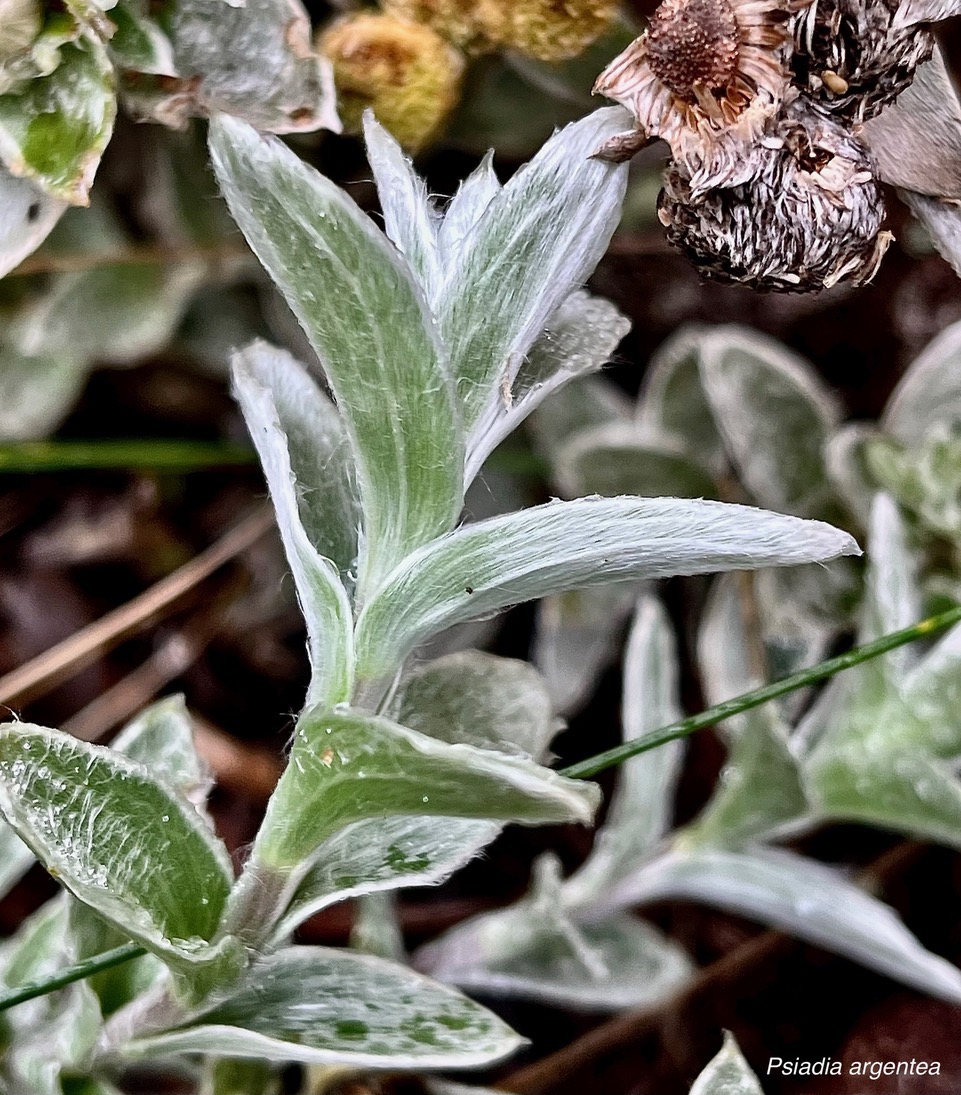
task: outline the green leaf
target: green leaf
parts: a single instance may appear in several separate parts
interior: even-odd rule
[[[806,813],[807,804],[795,759],[788,745],[789,730],[775,704],[767,704],[724,722],[724,735],[728,743],[728,757],[710,800],[694,824],[686,828],[681,839],[691,843],[736,847],[765,835]],[[763,667],[753,664],[742,613],[744,608],[737,582],[724,575],[713,588],[698,638],[698,656],[708,704],[714,705],[767,683]]]
[[[32,180],[14,177],[0,162],[0,277],[4,276],[37,248],[49,234],[67,207],[67,203],[48,194]]]
[[[907,675],[903,681],[902,694],[907,708],[916,716],[917,724],[925,729],[923,740],[918,742],[918,746],[942,758],[952,758],[961,755],[961,627],[955,627],[944,635],[940,640]]]
[[[393,963],[372,956],[323,948],[293,947],[277,953],[253,968],[242,990],[188,1027],[127,1043],[123,1052],[132,1059],[187,1053],[205,1053],[282,1062],[394,1069],[478,1067],[501,1059],[519,1047],[521,1039],[491,1013],[457,993]]]
[[[351,897],[404,887],[438,885],[476,856],[497,836],[502,827],[500,822],[445,817],[440,824],[436,815],[378,817],[348,825],[322,844],[311,867],[297,888],[275,932],[275,939],[285,939],[304,921],[330,905]]]
[[[504,187],[493,194],[482,214],[464,238],[457,259],[450,263],[444,288],[435,305],[440,330],[450,353],[465,430],[473,437],[478,423],[511,387],[526,354],[563,301],[586,281],[605,251],[618,221],[627,179],[626,167],[593,160],[590,155],[606,138],[627,127],[627,115],[619,108],[604,108],[558,132]]]
[[[35,862],[35,857],[31,851],[7,824],[0,822],[0,896],[5,896],[21,879]]]
[[[568,904],[587,909],[633,871],[649,850],[656,846],[668,830],[673,812],[673,796],[683,753],[683,743],[678,740],[624,762],[603,826],[597,834],[590,857],[564,886]],[[635,740],[680,718],[678,657],[675,641],[664,609],[653,596],[639,599],[625,655],[623,675],[622,721],[625,741]]]
[[[456,263],[468,237],[492,201],[501,190],[501,185],[493,167],[493,151],[489,151],[482,159],[479,165],[460,185],[443,214],[443,218],[438,228],[437,243],[442,264],[445,268]]]
[[[613,661],[621,633],[635,605],[637,590],[630,582],[572,591],[543,599],[538,606],[532,660],[545,679],[554,710],[562,715],[567,715],[583,706],[604,669]]]
[[[33,179],[50,195],[72,204],[87,205],[89,190],[103,151],[111,135],[116,109],[112,67],[100,41],[90,33],[60,47],[60,62],[50,74],[32,79],[15,93],[0,95],[0,156],[13,174]]]
[[[866,576],[861,628],[858,633],[859,641],[863,643],[908,626],[921,617],[921,599],[918,578],[918,559],[908,545],[905,525],[897,506],[887,494],[877,494],[873,501],[868,538],[870,553]],[[890,652],[867,668],[864,674],[880,672],[882,667],[897,681],[918,657],[916,649],[906,647]]]
[[[533,345],[517,372],[509,399],[502,398],[489,403],[475,425],[467,455],[466,480],[470,482],[493,450],[515,430],[550,394],[579,377],[599,370],[611,356],[630,326],[629,321],[609,302],[577,290],[567,298],[550,318],[543,333]]]
[[[209,944],[217,930],[232,879],[226,852],[191,805],[155,781],[142,766],[107,749],[83,743],[62,733],[26,724],[8,724],[0,729],[0,811],[47,868],[78,898],[171,965],[183,971],[220,957]]]
[[[161,95],[155,111],[159,120],[182,121],[187,113],[211,116],[221,111],[241,117],[260,130],[281,133],[322,129],[341,130],[334,104],[334,88],[329,66],[312,48],[310,21],[299,0],[247,0],[241,7],[226,3],[210,4],[208,0],[178,0],[162,9],[161,25],[171,40],[178,75],[193,88],[194,103],[187,100],[179,84],[172,95]]]
[[[578,924],[565,909],[557,859],[545,854],[535,865],[535,878],[530,894],[509,908],[471,918],[424,947],[414,956],[417,967],[440,979],[474,993],[524,998],[583,1011],[608,1011],[620,1008],[657,1006],[691,975],[692,967],[684,952],[652,927],[627,914],[618,915],[596,923]]]
[[[67,415],[83,390],[90,372],[90,363],[63,352],[54,356],[36,357],[23,354],[0,337],[0,353],[3,363],[0,373],[0,440],[7,441],[39,440],[50,435]]]
[[[213,1057],[207,1060],[202,1084],[199,1095],[281,1095],[281,1076],[276,1066],[254,1060],[242,1060],[220,1059]]]
[[[111,748],[147,768],[153,778],[169,786],[189,800],[199,809],[204,805],[213,783],[210,771],[198,754],[195,746],[193,724],[182,695],[175,695],[153,703],[124,727],[111,744]]]
[[[710,329],[686,326],[662,344],[651,358],[639,400],[637,414],[638,425],[648,436],[665,438],[710,472],[715,478],[725,475],[728,463],[722,440],[703,386],[699,365],[704,343]]]
[[[147,265],[107,265],[58,277],[49,291],[19,316],[10,333],[20,353],[35,358],[54,360],[64,355],[77,362],[123,365],[158,352],[170,341],[187,307],[190,297],[205,277],[204,266],[196,262],[171,267]]]
[[[691,1090],[690,1095],[764,1095],[760,1084],[741,1053],[733,1036],[729,1033],[725,1033],[724,1045],[699,1076]]]
[[[410,160],[390,133],[376,119],[370,109],[365,111],[363,123],[368,159],[372,168],[384,219],[386,234],[409,263],[428,299],[440,276],[440,262],[437,237],[440,216],[429,198],[424,180],[417,175]]]
[[[553,392],[550,398],[537,408],[527,423],[535,450],[552,466],[563,447],[582,431],[616,422],[629,423],[634,405],[618,388],[608,381],[596,376],[583,376]]]
[[[872,499],[878,487],[866,459],[867,443],[881,436],[877,428],[860,423],[850,423],[843,426],[827,440],[824,452],[825,467],[833,488],[848,510],[856,519],[860,528],[869,524]]]
[[[115,26],[115,31],[108,45],[110,56],[118,68],[131,72],[176,76],[177,72],[170,41],[155,21],[146,14],[147,5],[140,0],[120,0],[111,10],[110,21]]]
[[[785,349],[780,343],[740,327],[716,327],[702,340],[700,351],[700,373],[703,386],[725,445],[746,487],[761,505],[806,516],[825,516],[831,500],[822,451],[828,434],[840,423],[840,409],[836,399],[822,384],[810,364]]]
[[[566,821],[590,821],[598,797],[595,786],[564,778],[530,761],[461,744],[448,745],[380,717],[348,712],[328,712],[314,708],[304,713],[298,722],[290,763],[270,802],[251,860],[275,869],[292,870],[310,860],[333,834],[352,822],[395,815],[457,817],[539,824]]]
[[[892,909],[863,891],[836,870],[796,854],[759,846],[743,852],[678,848],[645,865],[607,897],[606,906],[612,909],[667,899],[691,900],[746,916],[852,960],[920,990],[950,1001],[961,1001],[961,971],[947,961],[925,950]]]
[[[246,412],[246,391],[254,385],[273,406],[278,426],[286,442],[300,520],[310,542],[321,556],[335,563],[347,589],[351,586],[351,574],[357,564],[357,538],[362,516],[355,484],[355,471],[343,422],[337,410],[304,367],[287,353],[258,341],[240,353],[235,360],[238,394]],[[265,430],[264,424],[251,422],[251,427]]]
[[[234,390],[259,453],[276,512],[280,532],[306,622],[312,673],[307,702],[337,703],[349,699],[352,685],[352,616],[348,596],[334,564],[311,541],[307,528],[318,532],[325,513],[334,521],[347,519],[339,504],[344,500],[344,481],[336,475],[344,466],[332,453],[338,437],[325,410],[321,411],[320,393],[312,390],[299,365],[288,355],[259,342],[234,357]],[[328,479],[314,480],[329,441],[334,462],[330,471],[338,483],[332,495],[323,490]],[[345,549],[346,528],[342,525],[321,541],[324,547]],[[298,394],[301,401],[301,414],[295,417],[291,404]],[[317,432],[311,436],[311,422]]]
[[[528,663],[475,651],[464,651],[442,657],[417,668],[406,678],[398,705],[397,721],[411,729],[451,744],[461,743],[542,760],[559,726],[553,716],[550,699],[541,675]]]
[[[634,424],[616,422],[594,429],[581,431],[557,453],[553,474],[567,497],[595,494],[610,497],[627,494],[646,497],[716,498],[719,493],[718,487],[706,470],[680,451],[672,451],[667,442],[641,434]]]
[[[386,892],[364,894],[355,903],[354,918],[350,935],[350,945],[352,949],[406,964],[407,957],[394,894]]]
[[[882,429],[907,445],[919,445],[924,441],[931,429],[940,424],[953,424],[961,420],[961,323],[953,323],[933,340],[908,368],[887,404],[881,423]]]
[[[353,446],[364,510],[364,545],[357,582],[366,597],[394,566],[413,549],[453,527],[463,500],[463,446],[446,359],[424,299],[402,257],[340,189],[299,161],[292,152],[236,120],[221,116],[210,126],[213,165],[234,217],[297,316],[319,354]]]
[[[357,625],[357,677],[377,681],[392,674],[412,649],[444,628],[461,621],[491,615],[506,606],[570,589],[613,581],[801,563],[832,558],[858,550],[851,536],[827,525],[719,502],[674,499],[588,498],[564,503],[556,502],[465,526],[416,552],[397,569],[362,612]]]

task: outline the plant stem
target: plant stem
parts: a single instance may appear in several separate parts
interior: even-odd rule
[[[937,633],[961,621],[961,607],[957,607],[893,633],[775,682],[721,703],[696,715],[684,719],[560,770],[560,774],[572,778],[587,778],[665,743],[687,736],[794,691],[822,681],[842,671],[861,664],[906,644]]]
[[[73,983],[146,954],[145,948],[135,943],[127,943],[78,963],[52,977],[22,986],[0,997],[0,1012],[16,1005],[49,993]]]
[[[128,470],[137,469],[178,472],[187,472],[256,464],[256,454],[249,446],[232,442],[132,438],[88,441],[80,440],[21,442],[0,443],[0,474],[9,474],[83,470]]]

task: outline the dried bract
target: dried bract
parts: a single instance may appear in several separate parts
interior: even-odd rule
[[[860,122],[875,115],[912,82],[917,65],[930,58],[935,40],[927,26],[908,25],[900,18],[904,0],[817,0],[796,16],[794,24],[795,45],[792,66],[796,85],[827,110],[852,122]]]
[[[630,109],[643,135],[661,137],[669,143],[675,157],[686,164],[697,188],[735,183],[744,146],[756,141],[778,109],[789,84],[790,32],[790,7],[786,0],[665,0],[653,15],[649,29],[603,71],[593,89]],[[614,146],[598,151],[616,156]]]
[[[659,214],[671,242],[681,248],[706,277],[768,290],[805,291],[827,288],[846,278],[860,284],[873,276],[891,237],[880,231],[884,216],[883,199],[864,146],[840,123],[799,99],[786,110],[771,134],[751,152],[751,180],[736,186],[694,192],[683,165],[675,161],[668,167],[659,201]]]

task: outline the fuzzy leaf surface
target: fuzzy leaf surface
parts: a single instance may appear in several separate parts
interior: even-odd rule
[[[456,992],[388,961],[368,955],[316,947],[291,947],[271,956],[252,970],[247,986],[193,1025],[125,1045],[125,1052],[132,1059],[186,1053],[204,1053],[281,1062],[396,1069],[473,1067],[495,1062],[517,1049],[523,1041],[495,1015]]]
[[[503,826],[498,822],[446,817],[440,823],[436,816],[396,816],[373,818],[346,826],[322,845],[311,868],[298,886],[277,929],[277,938],[288,936],[302,922],[330,905],[350,897],[404,887],[438,885],[476,856],[497,836]]]
[[[430,815],[538,824],[566,821],[589,822],[597,802],[597,787],[580,781],[568,780],[528,760],[462,744],[449,745],[378,716],[313,709],[300,716],[290,763],[271,800],[254,851],[254,858],[273,869],[294,869],[309,860],[334,833],[351,823],[375,817]]]
[[[614,581],[802,563],[859,551],[851,536],[825,524],[718,502],[673,499],[587,498],[564,503],[557,502],[462,527],[413,554],[395,571],[361,615],[357,627],[358,677],[375,680],[393,672],[410,650],[444,628],[461,621],[488,616],[509,605],[567,590]]]
[[[217,928],[232,879],[225,850],[190,804],[154,780],[143,767],[105,748],[85,744],[64,734],[27,724],[8,724],[0,730],[0,810],[42,863],[77,897],[165,961],[183,970],[216,958],[209,943]]]
[[[362,590],[371,591],[404,556],[452,526],[462,505],[463,443],[443,349],[424,298],[405,260],[341,189],[309,167],[275,139],[266,138],[236,119],[221,117],[212,123],[210,141],[213,166],[232,213],[257,255],[285,297],[319,355],[353,448],[364,512],[364,548],[358,581]]]
[[[819,381],[811,365],[776,342],[742,327],[714,328],[701,345],[700,376],[720,433],[745,485],[761,505],[807,516],[822,516],[830,499],[822,452],[826,437],[840,422],[840,409],[835,398]],[[785,459],[785,448],[790,452],[790,459]]]
[[[321,489],[316,501],[304,502],[307,491],[326,484],[300,480],[298,472],[309,477],[323,460],[324,435],[317,435],[314,448],[298,447],[297,442],[311,443],[304,432],[310,424],[291,422],[289,403],[292,388],[303,388],[303,374],[292,357],[259,342],[234,357],[234,389],[259,455],[275,509],[279,529],[307,627],[312,673],[307,702],[337,703],[349,699],[352,680],[351,651],[352,617],[348,596],[333,562],[322,555],[308,534],[303,518],[305,510],[313,528],[315,518],[322,519],[329,496]],[[346,520],[334,494],[332,521]],[[332,536],[342,547],[346,529],[342,526]],[[312,418],[302,402],[302,413]]]
[[[465,427],[470,435],[491,405],[502,399],[502,387],[511,387],[526,354],[563,301],[586,281],[605,251],[619,218],[627,180],[626,168],[589,158],[599,144],[626,126],[627,116],[620,108],[604,108],[557,132],[505,186],[493,192],[482,214],[463,239],[456,259],[450,263],[436,306],[438,322],[449,350]]]
[[[961,970],[925,949],[892,909],[847,880],[838,870],[787,851],[758,847],[743,852],[677,849],[647,864],[608,896],[612,908],[671,898],[695,901],[747,916],[882,973],[898,981],[947,1000],[961,1001]]]
[[[47,75],[30,80],[17,91],[0,95],[0,157],[13,174],[32,179],[48,194],[70,204],[85,205],[101,155],[111,135],[116,111],[116,99],[112,67],[101,42],[93,34],[86,34],[60,46],[60,63]]]
[[[715,1056],[698,1077],[690,1091],[690,1095],[765,1095],[756,1077],[741,1053],[733,1036],[729,1033],[725,1033],[724,1045],[719,1053]]]
[[[402,725],[450,744],[462,743],[542,760],[557,729],[545,683],[538,672],[526,662],[496,656],[478,651],[464,651],[442,657],[415,669],[404,683],[397,719]]]

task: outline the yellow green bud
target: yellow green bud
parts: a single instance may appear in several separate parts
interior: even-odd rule
[[[463,54],[432,28],[382,13],[354,13],[336,21],[321,34],[318,44],[321,52],[331,60],[338,94],[338,108],[347,132],[359,132],[364,109],[371,107],[379,121],[411,152],[424,147],[440,132],[459,100],[465,61]]]
[[[498,0],[485,6],[488,10],[496,7],[497,22],[491,21],[487,28],[488,36],[501,47],[515,50],[537,59],[550,62],[562,61],[579,55],[612,26],[618,14],[618,0]]]
[[[489,24],[498,22],[500,4],[495,0],[380,0],[384,11],[401,19],[426,25],[467,52],[475,53],[487,51],[493,48],[485,29]]]

